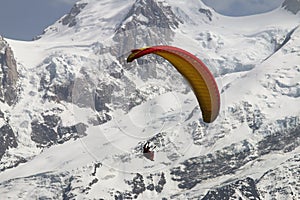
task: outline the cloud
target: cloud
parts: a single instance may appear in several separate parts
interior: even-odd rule
[[[225,15],[236,16],[247,15],[261,13],[269,11],[274,9],[280,6],[284,0],[220,0],[203,0],[204,3],[209,6],[213,8],[218,12]]]

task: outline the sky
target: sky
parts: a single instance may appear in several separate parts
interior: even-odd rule
[[[25,40],[30,40],[34,37],[41,34],[45,28],[52,24],[65,14],[68,13],[76,1],[77,0],[0,0],[0,34],[4,37],[12,39]]]
[[[73,5],[78,0],[0,0],[0,35],[1,35],[7,38],[21,40],[31,40],[36,36],[41,34],[45,28],[51,25],[65,14],[68,13]],[[272,10],[280,6],[283,0],[201,0],[207,5],[214,8],[219,13],[230,16],[239,16],[260,13]]]
[[[209,6],[214,8],[215,10],[221,14],[231,16],[240,16],[256,14],[261,13],[272,10],[279,7],[283,2],[285,0],[202,0],[205,4]]]

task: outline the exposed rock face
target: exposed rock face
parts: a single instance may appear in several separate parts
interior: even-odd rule
[[[1,127],[0,128],[0,161],[5,152],[8,148],[13,148],[17,147],[17,144],[15,135],[10,125],[6,124]]]
[[[205,14],[207,18],[211,21],[212,21],[212,12],[208,9],[200,8],[199,11],[200,13]]]
[[[5,40],[0,36],[0,100],[3,102],[7,103],[8,105],[12,105],[17,99],[17,91],[18,93],[17,86],[18,76],[16,60],[14,58],[13,52],[11,48],[10,48]]]
[[[42,115],[43,121],[40,121],[36,120],[32,122],[31,123],[31,130],[32,128],[31,139],[38,144],[36,145],[40,147],[45,147],[50,146],[54,144],[60,143],[60,144],[65,142],[71,139],[71,138],[76,139],[85,136],[86,126],[85,124],[81,123],[69,126],[63,126],[60,124],[61,120],[61,118],[56,115],[52,114],[51,115],[43,114]]]
[[[72,8],[70,12],[61,20],[62,24],[66,26],[71,27],[75,26],[77,22],[76,21],[76,17],[87,4],[88,3],[76,3]]]
[[[237,181],[234,183],[224,186],[208,192],[202,199],[202,200],[221,199],[241,199],[243,198],[247,199],[260,200],[259,192],[258,191],[256,187],[255,182],[254,180],[250,178],[245,178],[247,179]]]
[[[300,10],[300,0],[285,0],[282,5],[282,7],[291,12],[294,14],[297,14]]]
[[[43,98],[56,101],[64,101],[71,102],[72,98],[72,93],[74,81],[74,74],[69,70],[69,66],[64,62],[66,62],[64,57],[60,57],[56,58],[53,56],[51,56],[44,60],[44,61],[41,67],[45,69],[45,70],[41,72],[40,77],[41,75],[40,84],[40,91],[44,92]]]
[[[300,138],[300,127],[295,127],[297,128],[292,128],[288,131],[282,133],[278,133],[266,137],[254,146],[246,140],[245,140],[238,144],[233,144],[224,148],[219,151],[217,151],[213,154],[209,154],[204,156],[196,157],[191,158],[182,163],[182,166],[176,167],[171,170],[171,174],[173,175],[173,180],[180,182],[178,186],[179,188],[190,189],[205,180],[216,177],[226,174],[232,174],[236,172],[240,167],[251,161],[256,159],[259,156],[268,154],[274,151],[288,152],[292,151],[299,146]]]
[[[122,192],[118,191],[114,194],[115,199],[130,199],[134,198],[135,199],[140,195],[147,191],[154,191],[157,193],[161,193],[166,183],[165,175],[162,171],[161,173],[149,174],[149,175],[145,177],[142,175],[138,173],[134,176],[132,180],[130,180],[126,181],[127,184],[131,186],[132,190],[130,191],[126,191]],[[153,179],[158,179],[158,182],[157,182]]]
[[[173,34],[172,28],[178,28],[179,24],[183,22],[173,12],[170,6],[164,6],[161,2],[157,2],[153,0],[137,0],[136,2],[125,17],[123,21],[116,29],[116,33],[113,40],[120,42],[117,48],[113,47],[112,52],[113,55],[117,55],[121,53],[129,52],[133,48],[137,48],[137,46],[131,46],[138,44],[140,45],[144,43],[144,45],[162,44],[166,42],[171,40]],[[145,27],[150,31],[144,31]],[[122,47],[120,50],[120,44],[121,43]],[[122,52],[119,51],[122,50]]]
[[[178,186],[179,188],[190,189],[197,185],[196,184],[200,183],[204,180],[220,176],[225,174],[229,174],[233,173],[240,167],[251,160],[250,156],[253,149],[252,145],[247,142],[248,141],[244,141],[240,144],[233,144],[219,151],[214,154],[210,154],[203,156],[191,158],[182,163],[183,167],[177,167],[172,169],[171,172],[174,181],[179,181],[180,183]]]
[[[131,9],[125,18],[124,22],[128,22],[124,24],[123,25],[124,28],[124,25],[126,30],[135,29],[137,26],[137,24],[142,25],[144,25],[148,27],[155,27],[171,29],[169,28],[174,27],[172,28],[178,27],[178,26],[181,21],[181,20],[174,15],[170,7],[165,7],[159,4],[153,0],[137,0],[137,1]]]
[[[300,156],[299,154],[293,157],[274,169],[267,171],[257,182],[257,187],[260,192],[261,198],[262,199],[300,199],[300,178],[299,174],[300,170],[299,166]]]
[[[70,12],[63,17],[58,22],[58,23],[63,25],[64,26],[70,27],[74,27],[78,22],[76,18],[81,12],[84,7],[86,7],[87,3],[81,3],[77,2],[71,9]],[[43,31],[42,35],[35,36],[33,39],[33,40],[37,40],[41,38],[44,34],[51,32],[52,33],[57,33],[59,30],[59,28],[55,26],[49,26],[48,28]]]
[[[18,94],[18,90],[17,86],[18,78],[17,66],[12,50],[4,39],[0,35],[0,101],[9,105],[10,106],[16,102]],[[5,153],[8,148],[14,148],[18,146],[15,134],[12,128],[9,123],[9,120],[1,110],[1,107],[0,110],[0,160]]]

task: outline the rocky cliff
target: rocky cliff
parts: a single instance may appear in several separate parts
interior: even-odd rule
[[[0,74],[1,75],[0,79],[1,83],[0,88],[0,97],[1,101],[6,103],[11,106],[13,104],[17,101],[18,87],[17,82],[18,84],[18,74],[16,61],[12,50],[9,46],[7,42],[0,36],[0,65],[1,69]]]

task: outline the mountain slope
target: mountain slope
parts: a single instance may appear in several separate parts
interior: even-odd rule
[[[299,198],[298,180],[297,167],[299,163],[299,127],[300,67],[298,63],[300,47],[299,17],[288,10],[286,1],[283,7],[260,15],[241,17],[228,17],[219,15],[200,1],[139,0],[113,1],[82,0],[78,2],[69,13],[47,29],[37,40],[30,42],[7,40],[13,51],[17,61],[20,91],[16,102],[1,102],[1,130],[10,130],[4,140],[4,148],[0,163],[0,196],[4,198],[22,199],[43,198],[66,199],[91,199],[95,198],[114,199],[187,199],[242,198],[247,199],[282,198],[285,193],[291,199]],[[222,103],[220,115],[213,124],[203,124],[197,101],[185,80],[165,61],[153,55],[128,65],[125,60],[131,49],[158,44],[174,45],[190,51],[204,61],[215,75],[221,94]],[[155,162],[147,161],[141,154],[141,148],[146,139],[156,146]],[[270,179],[278,181],[275,185]]]

